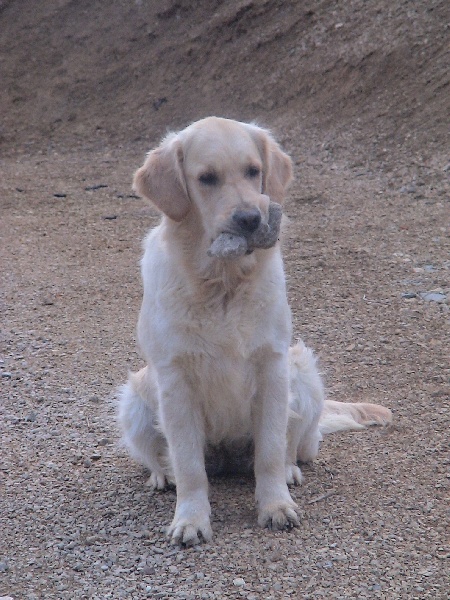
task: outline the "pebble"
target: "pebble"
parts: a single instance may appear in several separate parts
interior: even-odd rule
[[[233,581],[233,585],[237,587],[243,587],[245,584],[245,580],[241,578],[235,578]]]
[[[409,184],[404,186],[403,186],[400,188],[400,192],[403,193],[415,193],[417,190],[417,186],[414,184]]]
[[[99,440],[97,444],[99,446],[105,446],[112,443],[111,439],[109,438],[103,438]]]
[[[94,185],[93,185],[85,187],[85,191],[95,191],[99,189],[106,188],[109,186],[106,184],[96,184]]]
[[[435,291],[431,291],[429,292],[423,292],[419,293],[419,295],[424,301],[429,302],[433,302],[442,303],[446,302],[447,298],[445,294],[441,292]]]

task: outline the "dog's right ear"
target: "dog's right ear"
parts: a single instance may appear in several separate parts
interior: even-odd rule
[[[190,201],[186,186],[183,168],[183,151],[181,142],[176,134],[171,134],[164,140],[160,146],[149,153],[143,166],[136,171],[133,181],[133,189],[140,195],[148,199],[167,216],[177,222],[181,221],[187,214],[190,208]]]

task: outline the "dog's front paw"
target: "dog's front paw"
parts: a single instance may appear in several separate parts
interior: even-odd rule
[[[260,526],[275,530],[291,529],[291,528],[299,526],[299,519],[295,509],[296,505],[294,503],[280,502],[282,503],[265,506],[260,509],[258,517],[258,522]]]
[[[293,464],[287,464],[285,468],[286,478],[286,482],[288,486],[297,485],[301,485],[303,478],[301,470],[297,465]]]
[[[171,525],[168,530],[167,534],[170,539],[172,544],[176,544],[186,546],[193,546],[203,542],[211,541],[212,537],[212,530],[210,524],[209,517],[202,518],[197,516],[197,517],[189,519],[185,518],[179,518],[175,517]]]
[[[177,544],[187,546],[192,546],[201,543],[202,541],[209,542],[212,538],[212,532],[210,524],[210,515],[211,511],[207,495],[205,490],[201,490],[183,499],[178,499],[174,518],[168,530],[167,534],[170,539],[172,544]]]

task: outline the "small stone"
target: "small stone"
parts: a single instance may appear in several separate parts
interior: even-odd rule
[[[406,185],[401,187],[400,190],[401,193],[414,193],[417,191],[417,187],[416,185],[411,183],[411,184]]]
[[[97,444],[99,446],[105,446],[111,443],[111,439],[107,438],[103,438],[99,440]]]
[[[245,584],[245,580],[241,578],[235,578],[233,581],[233,585],[237,587],[243,587]]]
[[[95,544],[98,540],[99,539],[98,536],[94,535],[86,537],[85,541],[86,545],[91,545]]]
[[[1,377],[7,379],[13,378],[12,377],[12,373],[8,372],[2,372]]]
[[[373,584],[370,589],[373,591],[381,591],[381,585],[379,584]]]
[[[96,184],[89,186],[85,187],[85,191],[95,191],[99,189],[106,188],[109,186],[106,184]]]
[[[92,465],[92,463],[90,459],[86,458],[83,462],[83,466],[86,468],[90,468]]]
[[[97,461],[101,459],[102,458],[101,454],[95,453],[93,454],[91,454],[90,459],[94,461]]]
[[[442,303],[446,302],[447,299],[445,294],[441,292],[435,291],[432,291],[428,292],[423,292],[419,294],[422,299],[427,302],[433,302]]]
[[[142,573],[145,575],[154,575],[156,571],[155,567],[148,565],[147,565],[142,569]]]
[[[0,572],[5,572],[9,570],[9,568],[8,564],[4,561],[0,562]]]

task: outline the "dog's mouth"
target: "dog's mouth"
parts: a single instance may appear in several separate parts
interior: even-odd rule
[[[277,242],[279,238],[282,213],[282,209],[280,204],[274,202],[270,202],[268,212],[268,222],[261,224],[256,230],[250,233],[246,233],[227,231],[222,232],[212,243],[208,251],[208,255],[215,258],[228,259],[235,258],[250,254],[256,249],[268,249],[274,246]]]

